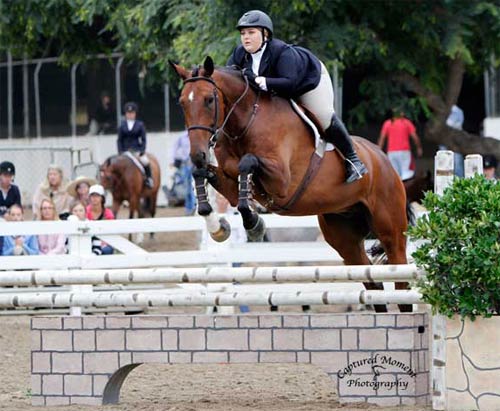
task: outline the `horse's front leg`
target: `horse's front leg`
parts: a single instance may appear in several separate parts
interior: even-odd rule
[[[258,242],[263,241],[266,231],[265,223],[258,213],[252,209],[250,202],[253,182],[252,181],[252,177],[259,167],[259,160],[254,154],[246,154],[241,159],[239,163],[238,194],[238,209],[241,214],[243,220],[243,224],[247,234],[248,242]]]
[[[223,217],[219,217],[210,204],[206,187],[207,180],[214,180],[216,177],[213,171],[206,168],[195,168],[192,173],[195,184],[195,188],[198,205],[198,214],[205,218],[207,229],[212,239],[218,242],[222,242],[229,238],[231,231],[228,221]]]

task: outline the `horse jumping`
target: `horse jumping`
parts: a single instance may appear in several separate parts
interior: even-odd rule
[[[190,71],[177,64],[171,64],[184,82],[180,98],[190,139],[199,214],[206,217],[208,229],[214,239],[223,242],[229,235],[227,224],[224,220],[218,220],[209,203],[205,188],[206,180],[234,206],[238,205],[249,240],[260,240],[264,233],[264,223],[251,206],[252,197],[269,210],[284,215],[317,215],[321,231],[329,245],[338,251],[347,265],[366,265],[371,263],[364,249],[364,239],[371,232],[379,239],[387,255],[389,264],[407,264],[405,231],[408,223],[406,211],[406,197],[403,184],[384,153],[375,145],[359,137],[354,138],[357,153],[369,171],[363,178],[351,184],[345,184],[345,173],[343,160],[337,150],[325,152],[322,161],[314,160],[315,147],[311,131],[305,123],[293,110],[288,100],[252,89],[238,70],[227,68],[216,68],[211,58],[207,56],[203,66]],[[214,146],[218,166],[209,163],[210,146]],[[364,282],[366,289],[383,289],[382,283]],[[396,289],[407,289],[408,282],[396,283]],[[411,311],[411,305],[400,305],[401,311]],[[386,311],[386,305],[376,305],[376,311]],[[310,168],[311,161],[317,164]]]
[[[109,157],[100,167],[100,180],[105,189],[110,190],[113,196],[113,200],[112,211],[116,216],[123,201],[128,201],[129,205],[129,218],[133,218],[137,215],[140,218],[144,217],[146,210],[151,217],[155,216],[156,209],[157,195],[161,182],[159,163],[153,154],[147,154],[150,161],[152,175],[154,182],[153,188],[147,188],[144,184],[144,177],[142,172],[130,157],[123,155],[117,155]]]

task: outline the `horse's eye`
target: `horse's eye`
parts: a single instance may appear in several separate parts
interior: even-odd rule
[[[205,102],[207,106],[211,105],[214,101],[214,97],[212,96],[208,97],[206,97],[205,100]]]

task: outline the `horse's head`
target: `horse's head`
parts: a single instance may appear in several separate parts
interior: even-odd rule
[[[114,181],[114,177],[112,161],[112,157],[110,157],[100,166],[99,170],[100,174],[100,182],[103,187],[108,190],[111,190],[113,186]]]
[[[208,158],[209,140],[211,136],[215,134],[219,122],[219,118],[222,114],[222,110],[220,106],[221,101],[221,97],[213,79],[211,77],[215,69],[213,61],[209,56],[205,60],[203,67],[198,67],[190,71],[178,65],[171,63],[174,68],[183,81],[184,85],[179,100],[185,115],[185,122],[189,133],[191,148],[190,156],[194,165],[199,168],[205,168]]]

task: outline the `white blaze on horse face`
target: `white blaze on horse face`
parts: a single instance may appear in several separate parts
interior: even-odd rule
[[[191,91],[188,96],[188,100],[191,102],[193,102],[194,98],[194,91]]]

